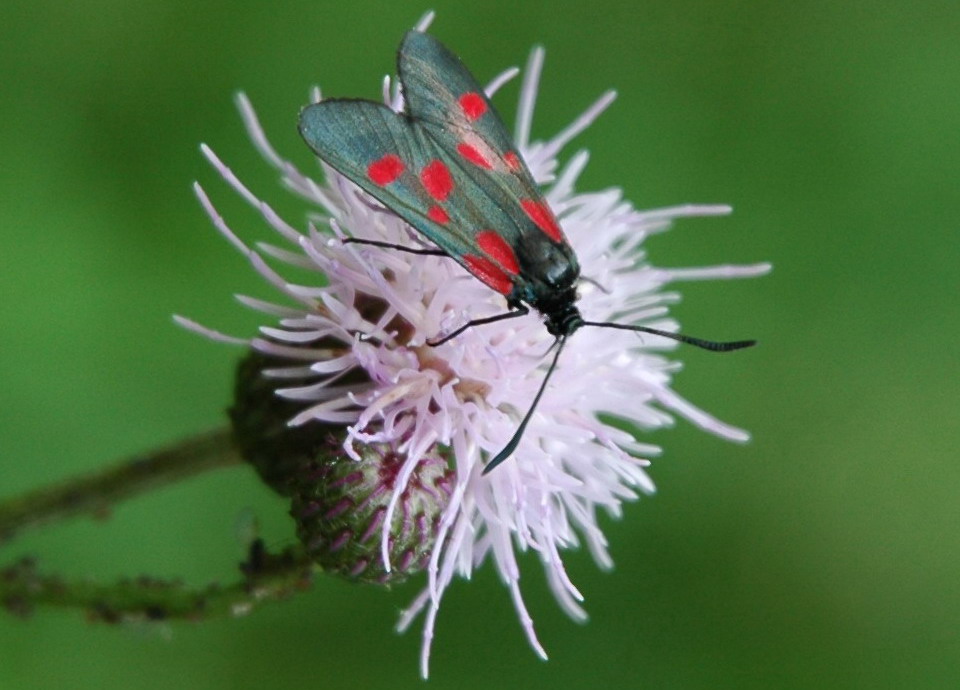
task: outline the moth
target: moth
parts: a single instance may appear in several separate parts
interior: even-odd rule
[[[417,249],[368,240],[348,240],[422,254],[440,254],[452,258],[483,283],[505,297],[509,310],[494,316],[472,320],[429,344],[438,346],[472,327],[521,316],[533,309],[542,315],[547,331],[555,338],[556,351],[536,395],[508,444],[484,466],[485,475],[513,454],[556,366],[567,339],[582,326],[613,328],[654,334],[713,351],[731,351],[755,345],[755,341],[715,342],[641,326],[584,320],[577,306],[577,285],[581,277],[577,257],[481,85],[454,54],[432,36],[413,29],[406,34],[398,50],[397,67],[406,109],[399,114],[384,104],[360,99],[327,99],[303,108],[299,120],[299,133],[315,154],[425,236],[437,249]]]

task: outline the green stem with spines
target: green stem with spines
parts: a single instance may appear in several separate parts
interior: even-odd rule
[[[38,606],[80,609],[91,619],[111,623],[175,620],[195,621],[243,615],[262,603],[284,599],[308,587],[319,568],[298,546],[277,554],[268,554],[258,539],[251,544],[249,556],[240,568],[243,577],[230,585],[213,584],[192,588],[179,581],[147,577],[125,578],[106,584],[42,573],[31,558],[24,558],[0,570],[0,604],[12,614],[26,616]],[[239,465],[244,461],[236,448],[232,431],[225,427],[127,460],[107,469],[0,501],[0,545],[5,545],[24,532],[82,515],[103,516],[122,501],[214,469]]]
[[[240,464],[243,460],[235,448],[231,431],[225,428],[190,438],[182,442],[131,458],[112,467],[0,502],[0,545],[7,543],[24,531],[85,514],[94,516],[106,514],[115,504],[132,497],[213,469]]]
[[[11,614],[28,617],[37,606],[83,610],[89,620],[116,624],[176,620],[199,622],[205,620],[243,616],[261,604],[285,599],[308,588],[317,569],[313,562],[298,549],[289,549],[277,555],[266,554],[258,540],[251,549],[251,558],[241,566],[243,577],[235,583],[224,585],[215,583],[194,589],[179,581],[157,579],[144,576],[121,579],[113,583],[104,584],[82,579],[72,580],[40,572],[32,559],[24,559],[0,571],[0,602]]]

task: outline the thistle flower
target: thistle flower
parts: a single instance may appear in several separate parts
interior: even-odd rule
[[[469,321],[505,311],[505,301],[447,257],[406,255],[390,249],[342,243],[347,236],[410,246],[423,241],[416,231],[325,164],[318,180],[304,173],[272,149],[245,95],[237,100],[250,137],[264,158],[279,171],[283,184],[314,206],[305,231],[296,230],[249,190],[206,145],[201,150],[223,177],[288,245],[259,244],[252,250],[232,232],[198,184],[194,189],[215,226],[294,307],[241,296],[240,301],[271,318],[258,338],[232,338],[179,317],[179,323],[214,339],[243,344],[282,365],[263,371],[275,384],[275,394],[299,406],[287,423],[292,426],[335,425],[345,428],[344,451],[358,462],[365,447],[386,444],[403,459],[393,483],[380,538],[383,568],[392,569],[389,547],[393,514],[428,453],[439,447],[449,450],[453,480],[427,564],[427,584],[399,619],[398,630],[406,630],[418,615],[425,615],[420,671],[427,676],[430,648],[441,599],[455,575],[466,577],[486,560],[492,560],[507,587],[528,640],[538,655],[546,657],[520,593],[517,551],[537,552],[557,602],[573,619],[585,619],[581,595],[564,570],[561,550],[585,544],[600,568],[613,565],[596,517],[600,509],[619,517],[622,503],[655,489],[644,469],[660,449],[603,420],[614,415],[641,431],[670,425],[675,414],[724,439],[746,442],[748,433],[722,422],[688,402],[669,387],[678,364],[665,356],[677,343],[658,336],[585,328],[570,339],[546,392],[513,457],[492,473],[481,477],[484,460],[501,451],[541,384],[552,339],[536,314],[473,328],[435,349],[426,341]],[[639,212],[615,189],[578,193],[574,187],[589,157],[581,150],[560,166],[559,152],[615,99],[609,91],[568,127],[547,141],[530,141],[530,129],[543,58],[540,48],[533,50],[523,75],[515,143],[576,251],[585,277],[577,306],[590,320],[637,324],[672,332],[679,326],[667,313],[679,295],[665,288],[678,281],[756,276],[768,272],[769,264],[678,269],[655,268],[646,262],[643,240],[668,229],[676,218],[728,214],[729,206],[696,204]],[[293,284],[272,268],[266,259],[326,275],[326,284]],[[401,92],[388,77],[383,83],[383,101],[398,112],[404,106]],[[486,89],[489,95],[520,71],[511,68],[494,79]]]

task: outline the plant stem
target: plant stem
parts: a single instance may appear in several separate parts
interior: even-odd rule
[[[177,444],[129,459],[113,467],[0,502],[0,545],[11,540],[24,530],[83,514],[102,516],[108,513],[111,507],[125,499],[206,471],[240,463],[241,459],[234,446],[230,429],[225,428],[190,438]]]
[[[39,573],[33,559],[25,559],[0,571],[0,604],[12,614],[28,617],[37,605],[43,605],[84,610],[90,620],[111,623],[124,623],[171,620],[198,621],[245,615],[260,604],[285,599],[309,587],[316,567],[299,549],[289,549],[277,555],[266,554],[261,541],[252,543],[249,560],[241,565],[244,578],[228,586],[213,584],[197,589],[186,587],[182,582],[144,577],[123,580],[107,585],[81,580],[69,581],[57,576]]]

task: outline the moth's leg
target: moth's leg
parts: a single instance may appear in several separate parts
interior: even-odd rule
[[[433,347],[438,346],[456,337],[472,327],[496,322],[525,315],[529,313],[529,309],[522,304],[516,304],[513,311],[506,312],[489,317],[482,318],[469,321],[452,332],[439,339],[435,339],[427,340],[427,344]]]
[[[348,237],[342,240],[344,244],[360,244],[398,250],[403,252],[420,255],[449,256],[446,252],[440,249],[417,249],[387,242]]]
[[[606,288],[596,280],[586,276],[580,276],[579,280],[590,284],[594,286],[598,289],[605,294],[611,294],[610,290]]]

